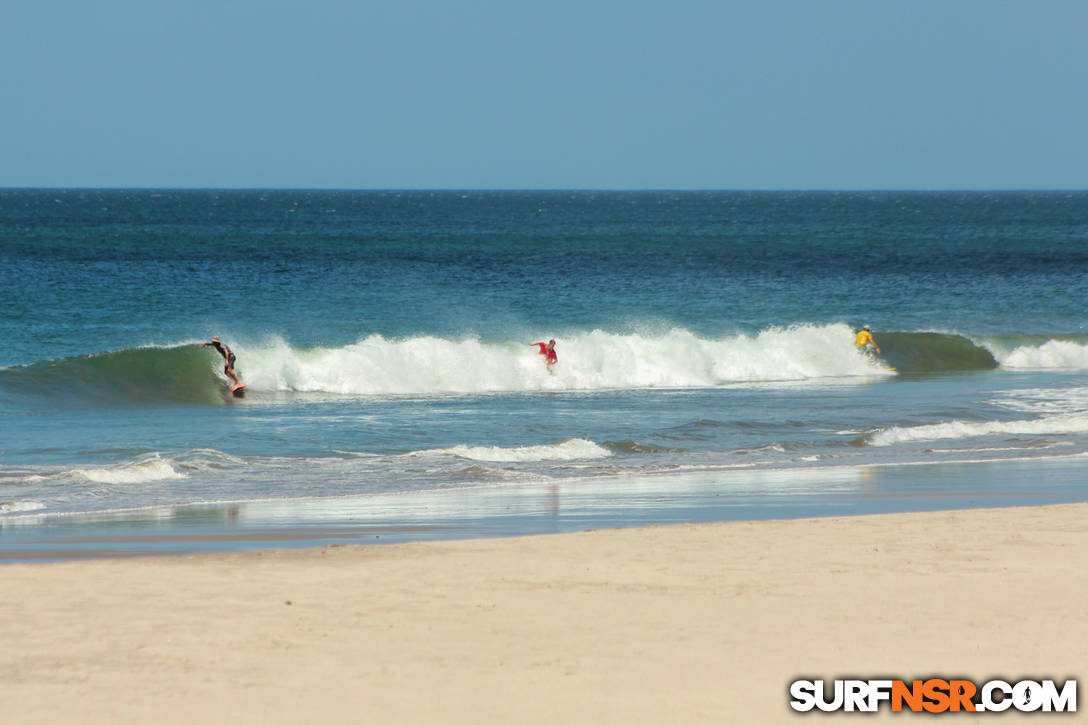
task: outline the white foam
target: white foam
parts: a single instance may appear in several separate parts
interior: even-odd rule
[[[474,338],[448,339],[428,336],[394,340],[375,335],[341,348],[295,349],[278,337],[253,348],[239,349],[240,366],[251,389],[360,395],[508,392],[513,391],[623,389],[658,387],[709,387],[748,382],[790,381],[849,376],[891,375],[870,357],[858,354],[853,345],[853,332],[845,324],[807,325],[767,329],[754,336],[740,335],[715,339],[700,337],[680,327],[656,334],[614,333],[597,330],[558,337],[559,363],[550,375],[531,340],[490,344]]]
[[[569,461],[584,459],[597,459],[613,456],[612,452],[592,441],[581,439],[569,439],[554,444],[506,448],[495,446],[467,446],[463,445],[418,452],[420,454],[439,454],[452,455],[473,460],[491,462]]]
[[[1083,386],[1056,388],[1030,388],[1017,390],[1003,391],[1001,395],[988,402],[1010,410],[1039,414],[1071,414],[1088,412],[1088,387]]]
[[[868,440],[869,444],[875,446],[886,446],[904,442],[951,439],[959,439],[991,435],[1053,435],[1083,433],[1088,433],[1088,415],[1057,415],[1034,420],[974,422],[954,421],[910,427],[893,427],[873,434]]]
[[[0,513],[11,513],[26,512],[40,510],[46,508],[44,503],[33,501],[9,501],[7,502],[0,502]]]
[[[123,484],[135,484],[156,481],[186,478],[185,474],[177,472],[168,462],[157,457],[153,457],[137,462],[113,467],[86,469],[75,469],[70,472],[96,483]]]
[[[1016,347],[1011,353],[998,360],[1002,367],[1014,369],[1088,369],[1088,345],[1082,345],[1069,341],[1051,340],[1037,347],[1027,346]]]

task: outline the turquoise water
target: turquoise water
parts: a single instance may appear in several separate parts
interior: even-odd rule
[[[368,500],[462,500],[466,492],[503,498],[559,487],[566,499],[616,504],[612,523],[655,521],[686,491],[729,501],[728,516],[802,515],[782,502],[822,500],[821,514],[923,505],[987,505],[1007,494],[1040,501],[1088,499],[1078,468],[1088,462],[1088,326],[1084,311],[1088,257],[1088,193],[835,193],[156,191],[0,190],[0,537],[78,517],[192,507],[321,500],[321,510],[359,517]],[[218,334],[236,352],[247,395],[229,396],[217,354],[196,344]],[[942,474],[881,475],[881,497],[866,488],[859,470],[924,470],[941,465]],[[859,354],[852,346],[854,331],[868,322],[883,354]],[[530,342],[556,338],[559,363],[550,374]],[[1018,476],[996,475],[994,465],[1032,463],[1040,467]],[[627,495],[648,486],[657,492],[647,499]]]

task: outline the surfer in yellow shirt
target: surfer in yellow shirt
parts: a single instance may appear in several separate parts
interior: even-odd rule
[[[856,334],[855,345],[858,351],[863,351],[870,346],[875,349],[876,353],[880,354],[880,350],[872,336],[870,325],[867,324]]]

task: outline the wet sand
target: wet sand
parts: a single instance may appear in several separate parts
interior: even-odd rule
[[[957,676],[973,680],[1082,677],[1088,670],[1088,573],[1088,504],[771,521],[682,524],[537,536],[174,556],[150,556],[1,566],[4,594],[0,601],[0,712],[5,723],[108,723],[603,722],[780,722],[797,716],[788,708],[788,684],[796,678]]]

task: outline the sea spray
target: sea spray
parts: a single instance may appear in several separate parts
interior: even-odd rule
[[[537,353],[526,344],[485,342],[475,338],[449,339],[427,336],[393,340],[374,334],[346,347],[298,349],[279,339],[243,351],[247,357],[246,377],[251,389],[362,395],[514,392],[540,390],[594,390],[652,388],[712,387],[736,383],[799,380],[832,377],[888,374],[879,362],[852,349],[850,329],[843,324],[819,326],[805,325],[768,329],[754,336],[742,335],[711,339],[677,327],[658,336],[597,330],[573,333],[558,340],[559,363],[550,374]]]

